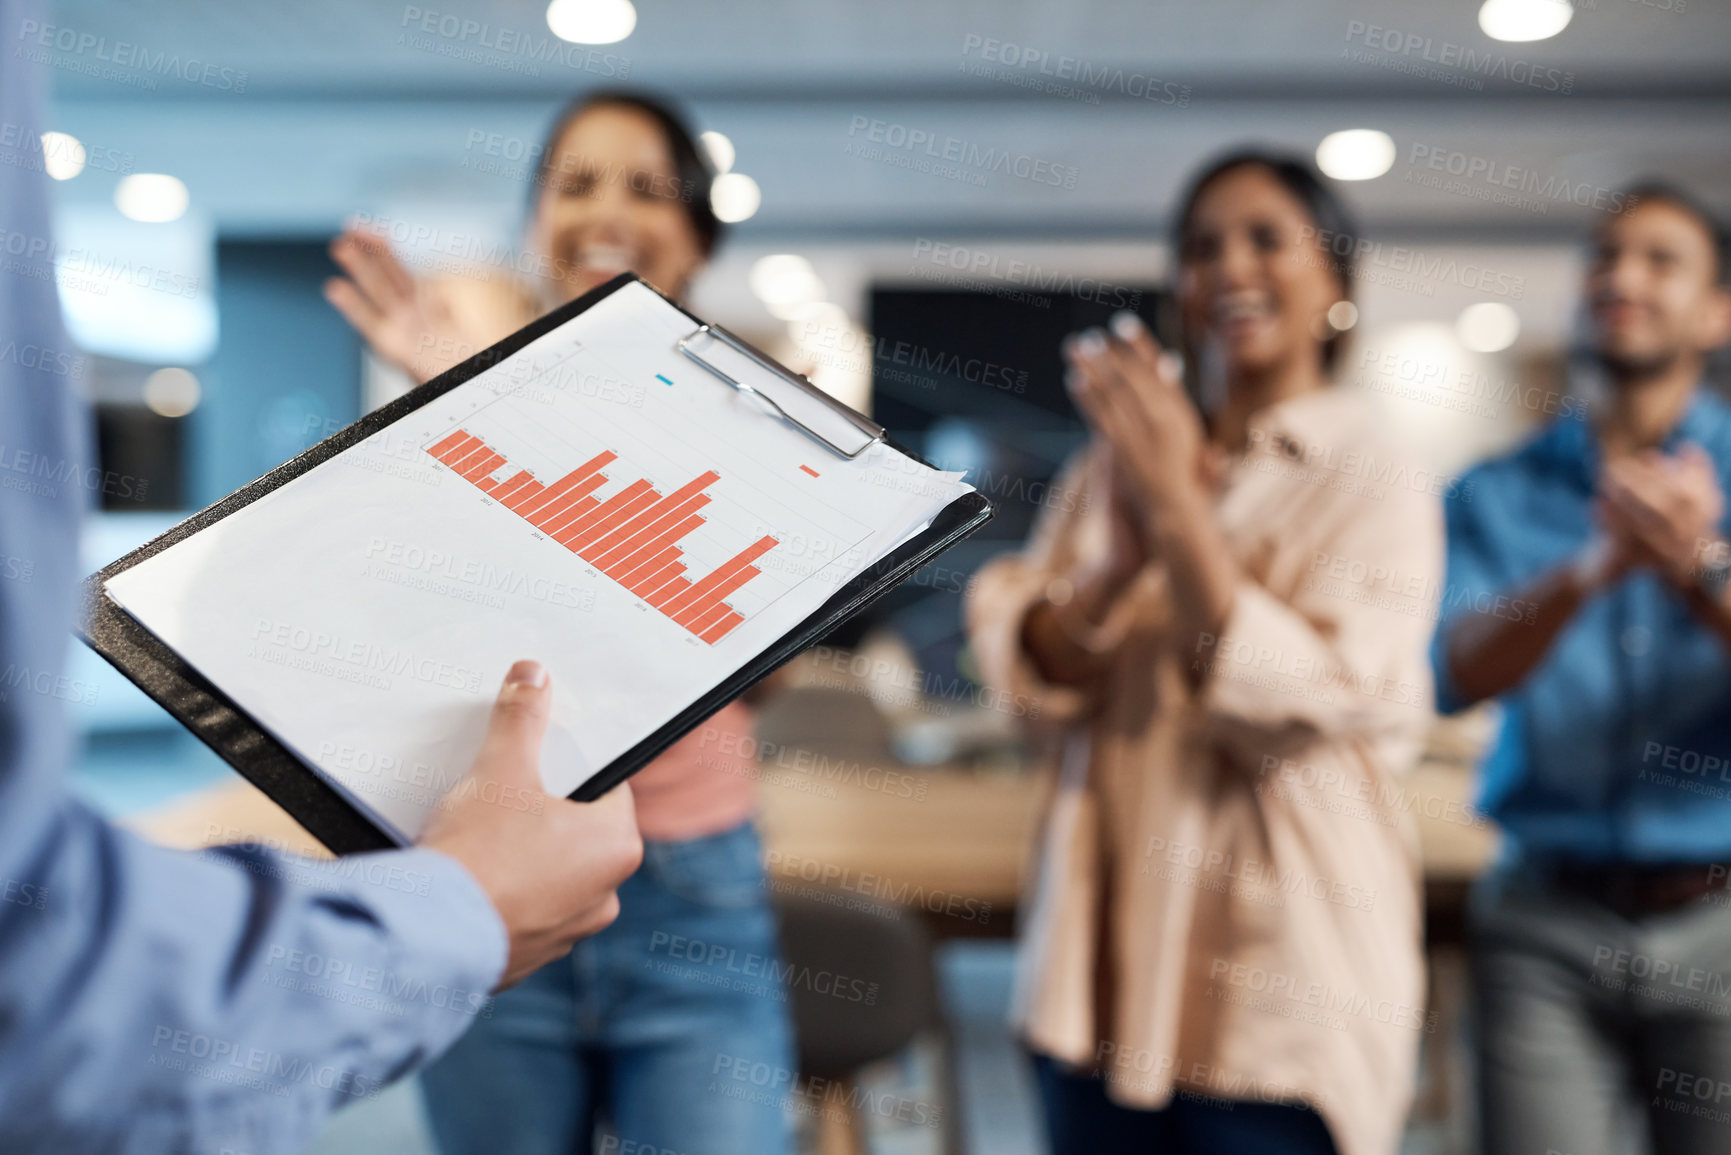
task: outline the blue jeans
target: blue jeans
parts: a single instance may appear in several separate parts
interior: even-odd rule
[[[1034,1054],[1033,1059],[1043,1107],[1052,1155],[1333,1155],[1336,1148],[1321,1117],[1308,1107],[1274,1103],[1217,1100],[1181,1090],[1164,1110],[1145,1110],[1123,1106],[1108,1098],[1103,1080],[1091,1074],[1074,1073],[1048,1056]]]
[[[598,1115],[608,1122],[613,1137],[596,1147],[605,1155],[788,1155],[792,1132],[778,1102],[736,1092],[755,1088],[729,1075],[744,1065],[764,1064],[792,1073],[794,1061],[787,994],[775,979],[778,944],[755,831],[749,823],[722,834],[682,842],[646,842],[643,866],[620,888],[621,914],[614,924],[495,999],[493,1009],[421,1076],[437,1144],[446,1155],[569,1155],[590,1150]]]

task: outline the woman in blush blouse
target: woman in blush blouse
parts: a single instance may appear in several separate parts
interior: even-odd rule
[[[1040,719],[1062,752],[1023,930],[1015,1017],[1034,1058],[1054,1151],[1393,1155],[1408,1107],[1425,1016],[1416,838],[1398,785],[1430,721],[1431,685],[1425,658],[1439,587],[1443,544],[1438,496],[1380,428],[1366,399],[1331,382],[1340,328],[1350,324],[1354,232],[1335,194],[1305,162],[1247,152],[1208,167],[1183,201],[1175,241],[1183,354],[1209,412],[1191,402],[1175,359],[1128,313],[1067,343],[1070,389],[1092,437],[1060,482],[1082,498],[1048,508],[1025,551],[982,570],[968,608],[970,635],[988,682],[1041,700]]]

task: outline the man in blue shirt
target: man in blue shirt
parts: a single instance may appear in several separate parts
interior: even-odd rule
[[[1482,1135],[1485,1155],[1612,1155],[1644,1130],[1656,1155],[1692,1155],[1731,1147],[1731,787],[1731,605],[1725,493],[1731,472],[1731,408],[1700,385],[1708,355],[1731,339],[1726,237],[1707,213],[1682,192],[1655,185],[1635,191],[1595,234],[1586,286],[1594,353],[1605,385],[1586,412],[1558,419],[1513,453],[1480,466],[1447,502],[1448,573],[1434,654],[1440,707],[1453,711],[1492,697],[1504,707],[1500,735],[1484,766],[1481,806],[1505,831],[1505,857],[1474,895],[1472,928]]]
[[[544,668],[520,661],[507,676],[468,789],[415,849],[349,859],[336,868],[238,846],[200,856],[166,851],[112,828],[66,793],[62,779],[70,742],[61,709],[76,585],[77,525],[86,496],[102,479],[91,466],[79,368],[59,328],[37,109],[40,70],[9,46],[0,65],[0,965],[0,1152],[276,1153],[300,1150],[326,1114],[437,1056],[483,1008],[485,993],[567,953],[575,939],[609,923],[618,907],[612,890],[636,868],[641,852],[628,789],[586,806],[541,794],[536,761],[551,694]],[[0,28],[15,44],[41,15],[20,0],[0,0]],[[519,809],[483,800],[504,796],[532,803]]]

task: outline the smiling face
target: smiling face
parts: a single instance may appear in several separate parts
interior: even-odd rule
[[[1263,165],[1248,164],[1227,170],[1207,184],[1196,201],[1181,243],[1177,301],[1188,345],[1209,348],[1220,357],[1228,377],[1271,372],[1297,358],[1313,358],[1320,365],[1327,310],[1346,293],[1331,265],[1333,257],[1315,242],[1315,223],[1302,203]]]
[[[1686,209],[1661,199],[1650,199],[1611,218],[1596,236],[1585,287],[1599,355],[1618,377],[1640,377],[1660,373],[1684,357],[1699,357],[1724,343],[1731,334],[1731,302],[1724,287],[1719,285],[1712,238],[1704,224]]]
[[[566,125],[550,156],[530,232],[530,245],[549,259],[538,286],[556,303],[570,300],[625,271],[633,272],[671,297],[680,299],[705,259],[702,242],[681,198],[707,194],[683,185],[661,126],[648,113],[626,106],[600,104],[584,110]]]

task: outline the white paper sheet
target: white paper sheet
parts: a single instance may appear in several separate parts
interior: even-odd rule
[[[676,352],[693,323],[648,290],[634,284],[615,293],[553,333],[276,491],[109,581],[109,595],[401,840],[411,840],[475,755],[496,688],[512,661],[531,656],[550,667],[555,687],[554,720],[541,764],[547,790],[566,795],[803,620],[849,580],[969,488],[955,475],[930,470],[881,445],[849,462],[783,423]],[[652,550],[700,592],[703,580],[756,544],[755,573],[681,624],[676,603],[648,584],[641,538],[616,548],[639,555],[635,575],[591,547],[572,539],[589,560],[553,539],[566,531],[535,508],[546,492],[515,510],[505,484],[525,470],[545,491],[603,452],[617,455],[598,468],[606,479],[582,500],[603,503],[646,480],[652,502],[688,489],[687,506],[653,505],[667,533],[690,527]],[[505,458],[487,474],[466,479],[429,452],[443,444],[470,444],[461,431]]]

